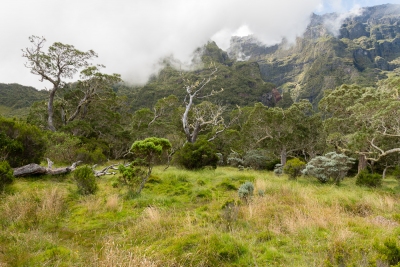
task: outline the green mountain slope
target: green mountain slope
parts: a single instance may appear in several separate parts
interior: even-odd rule
[[[8,84],[0,83],[0,115],[8,117],[22,117],[26,116],[29,108],[34,102],[46,99],[48,95],[48,91],[39,91],[32,87],[25,86],[17,84]]]
[[[332,89],[344,83],[356,83],[363,86],[372,86],[379,80],[385,78],[392,73],[398,73],[400,50],[400,5],[387,4],[364,9],[361,15],[348,17],[342,21],[339,14],[328,14],[321,16],[313,15],[311,22],[303,36],[297,39],[295,44],[282,43],[271,47],[265,47],[252,37],[232,38],[229,54],[231,57],[244,58],[255,61],[259,64],[262,78],[266,81],[276,84],[283,91],[288,91],[294,100],[307,99],[315,103],[322,97],[322,91],[326,89]],[[336,29],[332,27],[335,23],[342,26]]]
[[[132,109],[147,107],[151,108],[160,98],[173,94],[183,101],[186,93],[185,88],[188,79],[193,82],[200,77],[206,77],[211,62],[213,62],[218,69],[216,76],[207,86],[207,91],[219,91],[223,88],[222,92],[218,94],[218,103],[232,106],[236,105],[243,106],[252,105],[259,102],[269,106],[274,106],[276,101],[280,96],[275,89],[275,85],[271,83],[263,81],[260,71],[259,65],[255,62],[234,62],[230,60],[226,52],[222,51],[214,42],[210,42],[198,51],[201,55],[203,64],[194,71],[187,72],[183,72],[174,68],[174,62],[170,59],[164,60],[164,68],[156,75],[152,76],[147,84],[141,87],[132,88],[131,92],[125,87],[115,89],[119,94],[128,93],[131,99]]]

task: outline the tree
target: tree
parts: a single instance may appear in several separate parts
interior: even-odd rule
[[[400,152],[400,113],[399,90],[396,86],[400,80],[391,78],[378,83],[378,88],[363,88],[354,85],[350,86],[344,85],[326,94],[319,104],[320,109],[329,116],[324,123],[326,131],[328,135],[327,141],[333,146],[337,152],[350,152],[359,156],[359,162],[358,169],[359,173],[366,168],[368,163],[372,164],[385,158],[387,166],[394,165],[387,161],[389,155]]]
[[[316,154],[321,147],[320,136],[321,120],[318,114],[313,113],[312,105],[307,101],[301,101],[294,104],[289,108],[285,110],[277,107],[273,108],[264,107],[260,102],[254,106],[253,110],[249,116],[244,128],[243,134],[244,142],[248,149],[254,149],[260,147],[265,147],[272,151],[281,158],[281,164],[285,165],[288,156],[297,153],[303,153],[307,156]]]
[[[369,97],[362,98],[363,95],[370,95],[369,93],[373,92],[374,88],[363,88],[357,85],[343,85],[333,90],[326,90],[318,106],[324,117],[324,131],[327,136],[326,140],[328,145],[334,148],[337,153],[345,153],[357,151],[362,152],[366,151],[368,146],[365,141],[360,135],[357,136],[353,135],[360,127],[356,125],[358,119],[354,116],[354,112],[351,108],[357,103],[362,104],[369,100]],[[364,153],[358,153],[358,170],[359,172],[367,167],[367,161]]]
[[[203,99],[219,93],[214,90],[206,94],[204,93],[206,85],[214,78],[218,69],[217,67],[213,67],[205,78],[198,80],[184,79],[185,83],[186,96],[184,102],[186,106],[181,119],[184,132],[188,142],[193,143],[197,140],[199,133],[209,127],[218,127],[214,135],[216,135],[224,131],[226,127],[222,115],[225,109],[225,107],[213,104],[209,102],[204,102],[197,106],[193,103],[197,99]],[[194,114],[191,118],[190,113]]]
[[[119,165],[119,171],[121,172],[124,183],[128,185],[134,192],[135,195],[139,195],[151,174],[156,159],[161,156],[163,152],[167,152],[167,150],[171,148],[171,144],[168,139],[163,138],[151,137],[143,140],[137,141],[134,142],[131,148],[131,152],[136,156],[136,160],[127,167],[123,165]]]
[[[99,68],[105,66],[91,66],[81,71],[80,78],[76,85],[76,89],[70,92],[71,100],[75,99],[76,104],[71,101],[73,105],[66,105],[64,101],[61,106],[62,123],[65,125],[69,123],[76,119],[79,114],[81,114],[81,117],[85,117],[88,111],[88,107],[90,103],[94,101],[98,102],[107,100],[113,96],[112,85],[121,81],[120,75],[116,74],[110,75],[101,73]]]
[[[101,81],[100,86],[107,85],[112,81],[117,81],[120,75],[104,75],[99,72],[97,67],[90,66],[88,61],[98,56],[92,49],[84,53],[73,46],[56,42],[48,48],[48,52],[43,51],[44,44],[46,40],[44,37],[32,36],[29,39],[33,47],[22,49],[23,55],[27,60],[26,67],[30,69],[31,73],[40,77],[40,81],[46,80],[50,82],[53,87],[50,91],[47,107],[48,118],[47,119],[49,129],[55,132],[54,119],[54,103],[56,94],[60,89],[65,87],[66,83],[63,79],[71,79],[80,69],[83,80],[81,84],[83,88],[84,95],[74,111],[68,119],[70,121],[74,119],[81,110],[83,106],[89,102],[96,92],[93,88],[98,88]]]

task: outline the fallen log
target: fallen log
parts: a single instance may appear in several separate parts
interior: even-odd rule
[[[118,166],[120,164],[113,164],[99,171],[97,171],[94,169],[96,166],[95,164],[92,168],[92,169],[94,173],[95,177],[99,177],[105,175],[114,175],[117,173],[115,172],[111,172],[107,171],[110,169],[117,170],[119,169],[114,166]]]
[[[52,163],[49,159],[48,161],[48,167],[44,167],[34,163],[30,164],[20,167],[14,169],[14,174],[13,172],[14,177],[28,176],[31,175],[44,175],[42,174],[56,175],[68,173],[76,169],[77,165],[81,162],[80,161],[73,163],[71,166],[52,169]]]

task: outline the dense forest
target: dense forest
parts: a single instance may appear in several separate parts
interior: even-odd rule
[[[306,214],[306,210],[316,203],[326,217],[343,216],[349,223],[341,233],[357,232],[351,224],[352,216],[366,217],[389,209],[383,218],[390,229],[385,232],[384,237],[395,234],[399,221],[398,186],[387,186],[388,182],[400,178],[400,79],[398,72],[400,21],[398,6],[384,5],[367,9],[362,15],[345,20],[336,36],[324,28],[321,17],[315,15],[305,34],[288,48],[285,41],[273,47],[266,47],[252,38],[233,38],[230,51],[223,51],[212,40],[195,51],[196,58],[190,71],[177,68],[179,64],[172,56],[162,59],[163,68],[141,86],[125,83],[119,74],[104,74],[101,65],[90,65],[89,60],[98,55],[93,51],[80,51],[72,45],[53,43],[46,52],[43,37],[30,36],[31,47],[22,50],[30,73],[53,84],[47,92],[15,84],[0,84],[0,177],[2,229],[9,231],[33,229],[59,231],[57,217],[67,210],[83,220],[78,205],[89,205],[91,195],[107,196],[107,211],[95,206],[92,216],[111,216],[110,222],[121,216],[125,228],[151,238],[149,232],[154,231],[170,240],[170,245],[146,239],[132,241],[140,253],[139,262],[127,264],[134,259],[127,257],[113,239],[102,249],[96,266],[112,266],[119,261],[126,262],[125,266],[244,266],[250,262],[286,265],[285,256],[266,247],[263,252],[257,250],[257,244],[273,242],[275,247],[290,246],[279,242],[285,236],[293,240],[297,234],[311,252],[314,246],[305,241],[307,233],[299,231],[300,217],[309,225],[313,236],[323,239],[334,230],[315,214]],[[368,258],[358,243],[352,247],[336,237],[333,242],[322,245],[329,248],[328,254],[317,252],[318,266],[344,266],[369,261],[378,266],[393,266],[400,262],[400,249],[395,239],[368,241],[370,245],[374,242],[373,258]],[[66,179],[79,187],[67,198],[68,182],[55,189],[52,201],[61,205],[51,215],[37,207],[51,204],[41,201],[48,192],[37,191],[23,200],[27,203],[34,199],[42,204],[31,210],[36,218],[13,218],[7,203],[18,203],[13,197],[20,187],[43,182],[38,177],[58,183]],[[36,261],[38,267],[47,258],[53,264],[66,261],[66,266],[79,262],[82,266],[89,264],[70,253],[68,249],[59,247]],[[193,234],[186,235],[171,221],[165,219],[165,226],[160,218],[170,208],[174,209],[173,217],[178,221],[189,220]],[[289,187],[279,179],[283,176],[290,181],[316,181],[307,190],[312,191],[316,199],[310,200],[298,186]],[[17,252],[0,248],[0,266],[7,261],[13,266],[26,266],[33,257],[21,258],[13,262],[6,253],[16,256]],[[147,214],[145,218],[156,229],[132,229],[127,226],[131,220],[140,221],[139,211]],[[359,205],[360,199],[351,193],[371,196],[378,188],[381,206],[365,201]],[[253,230],[262,224],[268,225],[266,232],[259,232],[253,241],[244,237],[246,228]],[[338,201],[326,201],[316,186],[333,188],[331,193]],[[146,257],[143,244],[160,246],[160,252],[152,252],[154,257]],[[105,262],[112,257],[104,256],[105,248],[119,253],[115,263]],[[181,242],[167,234],[167,227],[172,227],[183,236]],[[283,221],[279,214],[296,217],[295,226]],[[267,199],[285,210],[273,210],[263,201]],[[108,192],[117,193],[116,204],[110,204]],[[192,217],[181,214],[192,206],[196,208]],[[79,242],[76,246],[89,255],[88,246]],[[309,258],[297,258],[300,267],[314,255],[309,252]],[[258,208],[273,216],[265,222]],[[76,82],[66,84],[65,79],[80,74]],[[122,198],[135,207],[133,214],[123,203]],[[0,244],[10,244],[5,235],[0,235]],[[199,251],[209,258],[205,261],[195,255]],[[352,188],[345,177],[356,177]],[[123,233],[124,229],[112,226],[112,232]],[[339,195],[341,188],[354,200]],[[56,232],[70,240],[69,232]],[[82,231],[86,241],[91,238],[89,232]],[[242,61],[237,55],[245,55],[248,60]],[[87,229],[106,229],[87,225]],[[99,181],[99,176],[106,176],[108,180]],[[223,177],[213,181],[213,174]]]

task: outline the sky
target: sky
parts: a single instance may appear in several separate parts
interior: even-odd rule
[[[50,82],[40,82],[39,77],[34,75],[24,66],[26,59],[22,57],[22,49],[30,47],[29,36],[34,35],[46,37],[45,51],[54,42],[69,44],[82,51],[94,50],[99,56],[92,64],[105,64],[104,73],[120,73],[124,81],[131,83],[145,83],[150,75],[158,71],[160,59],[171,55],[182,62],[182,68],[191,60],[194,50],[212,40],[224,49],[228,48],[231,35],[242,36],[253,34],[268,46],[278,43],[284,38],[291,41],[303,33],[313,12],[319,14],[334,12],[347,12],[356,8],[391,3],[400,4],[400,0],[301,0],[172,0],[71,0],[67,1],[55,0],[1,0],[0,19],[0,83],[16,83],[41,89],[51,89]]]

